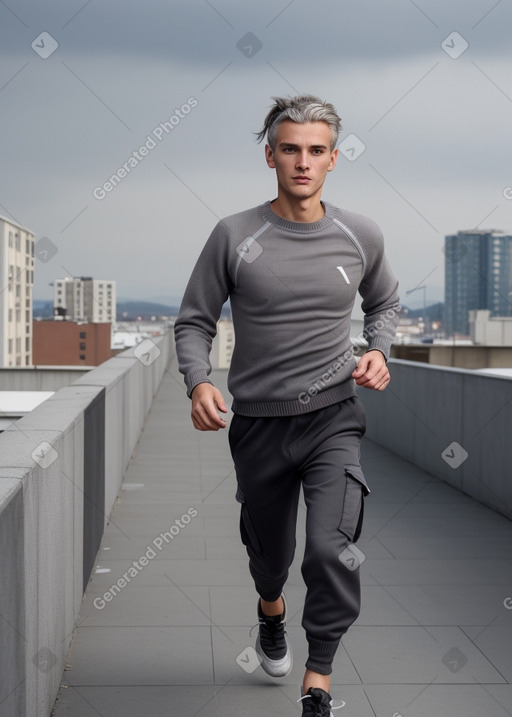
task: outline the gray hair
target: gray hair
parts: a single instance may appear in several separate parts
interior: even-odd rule
[[[301,124],[308,122],[325,121],[331,130],[331,151],[335,149],[341,127],[341,119],[333,105],[311,95],[305,95],[288,98],[272,97],[275,103],[266,116],[262,130],[257,135],[257,141],[261,142],[267,134],[267,141],[272,150],[275,151],[277,128],[282,121],[288,119]]]

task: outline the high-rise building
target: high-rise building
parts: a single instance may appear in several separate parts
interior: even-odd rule
[[[497,230],[466,230],[445,237],[445,329],[448,337],[456,334],[469,335],[470,331],[469,318],[469,310],[489,310],[491,316],[512,316],[512,236]]]
[[[32,366],[32,291],[34,279],[34,235],[31,231],[0,215],[0,367]]]
[[[76,277],[54,280],[54,316],[58,319],[96,323],[113,323],[116,318],[116,282],[96,279],[89,277]]]

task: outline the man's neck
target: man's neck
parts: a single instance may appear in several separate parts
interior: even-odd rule
[[[271,202],[271,209],[279,216],[290,221],[296,222],[311,223],[319,221],[324,217],[325,210],[319,196],[297,201],[291,201],[286,197],[279,194],[277,198]]]

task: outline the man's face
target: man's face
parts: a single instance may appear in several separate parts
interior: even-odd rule
[[[338,154],[338,149],[330,151],[331,132],[327,123],[322,121],[300,124],[287,119],[278,126],[275,149],[273,152],[268,144],[265,148],[265,155],[268,166],[275,169],[280,192],[296,200],[307,199],[321,193],[322,186],[325,180],[326,174],[334,168]]]

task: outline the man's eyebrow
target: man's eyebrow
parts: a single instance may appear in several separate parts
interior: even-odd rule
[[[281,142],[278,147],[283,147],[283,148],[287,147],[294,148],[299,148],[297,144],[286,142]],[[310,149],[327,149],[327,146],[322,144],[316,144],[310,146]]]

